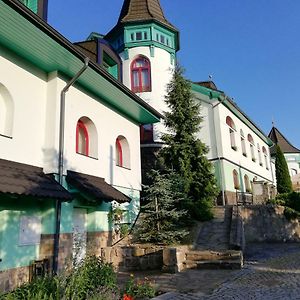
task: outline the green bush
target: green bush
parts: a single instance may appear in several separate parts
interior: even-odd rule
[[[291,192],[293,193],[288,194],[288,198],[286,202],[286,206],[287,206],[299,212],[300,212],[300,193],[296,192]]]
[[[202,200],[203,201],[199,200],[194,202],[190,201],[185,202],[185,207],[190,213],[193,219],[201,221],[208,221],[214,218],[212,210],[213,205],[211,201],[209,199],[208,201]]]
[[[64,286],[62,278],[58,276],[54,277],[50,276],[45,276],[47,277],[37,279],[30,283],[24,284],[18,288],[14,291],[0,296],[0,299],[10,300],[14,299],[15,300],[22,300],[29,299],[34,300],[63,299],[64,291]]]
[[[99,287],[105,287],[109,289],[113,289],[116,288],[116,275],[111,264],[105,263],[99,258],[95,256],[87,256],[85,260],[73,271],[67,280],[67,284],[65,293],[68,298],[74,300],[86,299],[90,292],[95,290]]]
[[[18,288],[14,291],[0,296],[0,300],[68,300],[77,300],[92,299],[109,300],[118,299],[118,295],[114,299],[112,295],[117,295],[118,290],[116,286],[116,275],[111,264],[105,263],[99,258],[95,256],[87,256],[85,260],[82,262],[67,275],[65,276],[51,276],[37,279],[30,283],[27,283]]]
[[[134,299],[150,299],[154,297],[156,292],[153,286],[150,281],[146,278],[143,280],[135,280],[132,274],[131,276],[125,287],[124,294],[130,296]]]
[[[285,207],[284,213],[285,217],[289,220],[300,219],[300,212],[297,211],[291,208],[287,207]]]

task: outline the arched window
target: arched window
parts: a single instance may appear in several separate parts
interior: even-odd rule
[[[257,144],[258,157],[259,161],[259,165],[262,166],[263,166],[261,154],[260,146],[261,145]]]
[[[80,119],[77,123],[76,132],[76,152],[87,156],[89,155],[89,136],[87,128],[81,120]]]
[[[147,92],[151,91],[151,71],[150,62],[147,58],[143,56],[138,56],[131,64],[131,85],[132,91],[137,93],[140,92]]]
[[[297,175],[297,170],[292,168],[290,170],[290,175],[293,176]]]
[[[250,149],[252,161],[256,162],[254,161],[256,161],[254,150],[254,142],[253,138],[249,133],[248,135],[248,141],[250,144]]]
[[[262,150],[264,157],[266,169],[269,170],[268,157],[267,151],[265,147],[263,145]]]
[[[95,158],[99,157],[98,156],[98,140],[96,128],[94,124],[90,119],[86,117],[83,117],[78,120],[76,128],[76,152],[83,155],[88,156]]]
[[[229,127],[230,141],[231,148],[234,150],[237,150],[235,139],[235,132],[236,130],[235,125],[231,117],[227,116],[226,119],[226,123]]]
[[[234,168],[233,173],[233,177],[234,189],[240,189],[240,185],[238,175],[238,173]]]
[[[246,158],[247,156],[246,145],[245,141],[245,137],[242,128],[240,131],[241,140],[242,152],[242,153]]]
[[[250,193],[251,192],[251,188],[249,178],[247,175],[244,175],[244,180],[245,188],[246,192]]]
[[[120,167],[128,168],[129,170],[130,166],[130,152],[129,145],[126,138],[123,136],[118,136],[118,137],[116,140],[116,165]]]
[[[13,100],[11,95],[6,87],[0,83],[0,134],[6,136],[10,137],[12,136],[13,126],[14,106]]]

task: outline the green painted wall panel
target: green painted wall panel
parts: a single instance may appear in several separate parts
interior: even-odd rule
[[[1,251],[1,255],[2,261],[0,265],[0,271],[8,269],[17,267],[28,266],[33,260],[38,258],[39,244],[35,245],[19,245],[20,219],[21,215],[31,215],[36,216],[38,210],[17,211],[15,210],[5,210],[0,213],[1,220],[4,220],[5,224],[4,223],[2,234]]]

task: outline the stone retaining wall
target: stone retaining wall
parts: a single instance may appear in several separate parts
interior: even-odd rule
[[[101,256],[104,261],[112,263],[116,268],[117,270],[122,271],[148,270],[161,270],[163,263],[163,246],[141,245],[135,245],[133,246],[122,246],[106,247],[101,249]]]
[[[1,295],[1,291],[6,292],[11,290],[19,286],[25,282],[28,282],[30,277],[30,268],[28,267],[18,267],[20,268],[16,268],[10,269],[6,271],[0,271],[0,293]]]
[[[243,207],[241,211],[241,215],[243,220],[244,226],[245,237],[246,243],[249,242],[300,242],[300,224],[298,220],[294,220],[288,221],[284,215],[284,207],[280,206],[266,205],[259,205],[255,206]]]
[[[156,270],[161,270],[172,273],[176,272],[180,272],[183,268],[183,263],[185,259],[188,248],[187,246],[174,247],[169,247],[150,245],[135,245],[131,246],[122,246],[106,247],[101,249],[101,256],[104,261],[112,263],[117,270],[122,271]]]

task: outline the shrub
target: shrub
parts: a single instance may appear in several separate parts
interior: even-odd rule
[[[118,299],[118,290],[116,287],[116,275],[111,264],[105,263],[99,258],[95,256],[87,256],[84,261],[83,261],[66,276],[57,276],[40,278],[30,283],[25,284],[18,288],[14,291],[1,296],[0,297],[1,300],[62,300],[66,299],[79,300],[88,299],[111,300]]]
[[[56,276],[54,277],[48,276],[43,278],[39,278],[30,283],[24,284],[18,288],[14,291],[1,296],[0,297],[1,300],[23,300],[27,299],[36,300],[63,299],[64,291],[64,282],[62,277]]]
[[[287,219],[290,220],[296,219],[300,219],[300,212],[297,211],[291,208],[287,207],[285,207],[284,214]]]
[[[75,300],[84,299],[88,296],[91,291],[95,290],[99,287],[105,287],[109,289],[113,289],[116,288],[116,275],[111,264],[105,263],[99,258],[95,256],[87,256],[85,260],[73,271],[67,280],[66,294],[68,298]]]
[[[146,278],[143,280],[135,280],[133,275],[132,274],[129,280],[126,285],[124,293],[123,299],[150,299],[154,297],[155,295],[155,290],[153,286],[150,281]]]

